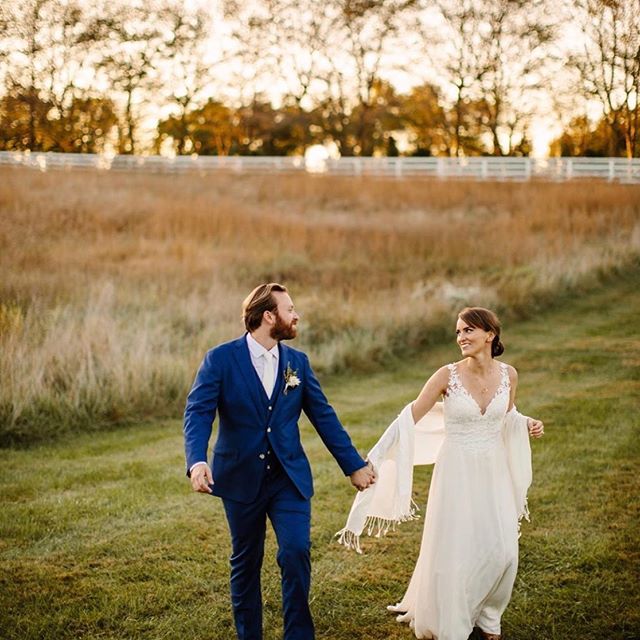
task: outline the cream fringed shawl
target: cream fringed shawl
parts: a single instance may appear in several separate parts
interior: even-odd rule
[[[407,405],[386,430],[368,454],[368,458],[375,467],[377,474],[376,483],[370,488],[357,494],[348,517],[346,525],[337,535],[340,543],[361,553],[360,537],[364,531],[377,537],[385,534],[398,523],[417,518],[417,506],[412,499],[413,467],[417,465],[434,464],[445,436],[443,402],[438,402],[418,423],[414,423],[411,411],[411,403]],[[518,515],[518,519],[529,519],[527,504],[527,492],[532,480],[531,455],[526,418],[514,408],[504,417],[503,436]]]

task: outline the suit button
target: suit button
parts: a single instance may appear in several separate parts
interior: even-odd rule
[[[270,465],[267,465],[267,470],[270,470],[271,469]]]
[[[265,457],[265,454],[259,454],[259,458],[262,459],[266,458]]]
[[[267,455],[270,455],[271,453],[271,452],[269,449],[267,452]]]
[[[268,408],[269,411],[272,411],[272,407],[271,404]]]
[[[270,433],[271,432],[271,428],[269,426],[267,429],[267,433]]]

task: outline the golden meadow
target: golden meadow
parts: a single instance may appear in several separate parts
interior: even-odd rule
[[[455,311],[468,303],[494,307],[509,321],[530,315],[637,265],[640,254],[640,188],[597,182],[546,183],[490,183],[311,176],[161,175],[49,172],[5,168],[0,173],[0,437],[4,446],[41,441],[72,430],[90,430],[145,417],[178,416],[199,360],[208,347],[241,334],[240,303],[257,283],[275,280],[288,285],[302,318],[298,347],[307,350],[321,375],[352,370],[363,376],[412,351],[453,338]]]

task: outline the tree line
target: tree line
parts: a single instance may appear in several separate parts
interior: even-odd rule
[[[0,149],[45,151],[138,153],[146,151],[224,155],[241,154],[284,155],[303,153],[310,145],[332,143],[341,155],[528,155],[531,150],[531,124],[536,115],[554,116],[562,132],[550,145],[553,155],[639,156],[640,32],[640,0],[322,0],[227,0],[221,13],[175,0],[98,1],[89,5],[78,0],[6,0],[0,7]]]

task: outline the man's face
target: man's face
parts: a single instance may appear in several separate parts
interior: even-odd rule
[[[275,323],[272,328],[270,334],[272,338],[279,341],[283,340],[294,339],[297,335],[297,325],[299,317],[295,310],[293,303],[288,293],[284,292],[274,292],[273,295],[277,302],[277,307],[274,314],[275,318]]]

